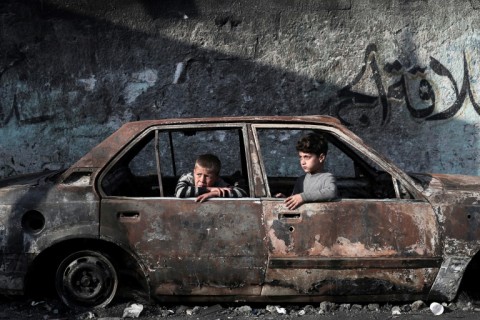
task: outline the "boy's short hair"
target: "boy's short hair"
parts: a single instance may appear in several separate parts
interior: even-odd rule
[[[328,150],[328,143],[323,134],[312,132],[304,136],[297,142],[296,149],[299,152],[312,153],[318,156],[323,153],[326,157]]]
[[[207,169],[207,170],[212,172],[217,175],[219,175],[221,167],[221,162],[218,157],[212,154],[204,154],[199,156],[198,156],[195,162],[195,164]]]

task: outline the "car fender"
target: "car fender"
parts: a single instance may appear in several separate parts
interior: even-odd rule
[[[442,264],[432,287],[428,295],[428,301],[450,301],[454,299],[460,286],[462,278],[471,259],[470,257],[460,256],[453,256],[445,259]]]

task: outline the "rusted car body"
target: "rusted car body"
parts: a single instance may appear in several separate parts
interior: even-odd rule
[[[5,293],[17,294],[50,284],[68,306],[101,307],[110,302],[123,285],[131,285],[163,301],[179,300],[232,301],[275,301],[308,302],[327,300],[340,301],[382,301],[422,299],[447,301],[454,299],[468,267],[473,275],[478,268],[477,257],[480,246],[479,209],[480,177],[425,174],[407,174],[367,145],[335,119],[327,116],[305,116],[301,117],[241,117],[152,120],[127,123],[66,170],[0,179],[0,290]],[[338,183],[340,198],[335,201],[305,204],[294,210],[288,210],[282,200],[271,196],[278,192],[290,193],[296,176],[291,173],[293,164],[283,152],[296,159],[296,150],[290,146],[298,135],[311,130],[325,133],[332,148],[328,155]],[[206,148],[200,142],[205,143],[227,163],[224,179],[241,180],[249,196],[244,198],[213,198],[201,204],[192,198],[179,199],[172,196],[181,168],[193,167],[194,156]]]

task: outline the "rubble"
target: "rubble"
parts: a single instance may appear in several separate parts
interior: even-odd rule
[[[199,313],[200,311],[200,307],[196,306],[195,307],[191,309],[187,309],[186,312],[187,315],[195,315]]]
[[[82,320],[95,319],[96,317],[96,316],[93,312],[89,311],[84,313],[76,317],[77,320]]]
[[[143,309],[143,305],[142,304],[138,304],[134,303],[126,307],[123,313],[123,318],[138,318]]]
[[[250,306],[246,305],[244,306],[242,306],[235,309],[236,313],[242,314],[245,315],[252,313],[253,309]]]
[[[287,313],[286,309],[279,306],[266,305],[266,310],[270,312],[270,313],[277,314],[287,314]]]
[[[374,312],[379,312],[380,310],[380,305],[375,303],[370,303],[372,304],[368,304],[367,307],[368,310]]]
[[[350,311],[355,312],[361,311],[363,307],[362,306],[358,304],[354,304],[353,306],[352,304]]]
[[[394,306],[391,311],[392,313],[392,315],[401,315],[401,312],[400,307],[396,306]]]
[[[334,303],[326,301],[320,303],[320,307],[319,314],[328,313],[337,309],[337,305]]]
[[[239,318],[274,319],[309,319],[318,315],[327,316],[337,316],[358,317],[363,319],[390,318],[408,317],[408,315],[429,315],[440,314],[444,315],[448,313],[450,317],[453,312],[462,313],[468,312],[475,313],[480,312],[480,302],[462,300],[451,303],[437,303],[444,311],[434,313],[430,308],[430,304],[420,300],[405,304],[379,303],[361,304],[336,303],[327,301],[319,303],[305,305],[301,304],[251,305],[247,304],[243,305],[239,304],[225,305],[216,304],[208,305],[169,305],[128,303],[125,309],[125,303],[118,303],[106,308],[98,308],[93,310],[73,311],[66,308],[59,308],[60,302],[52,300],[47,300],[40,303],[28,301],[23,304],[18,303],[15,308],[8,308],[0,303],[0,320],[7,319],[22,320],[27,318],[36,319],[63,319],[86,320],[90,319],[99,320],[118,320],[125,319],[128,315],[121,316],[127,309],[131,309],[136,305],[143,307],[137,318],[142,319],[189,319],[193,320],[202,319],[223,319],[227,320]],[[135,317],[131,313],[130,318]]]
[[[427,307],[426,306],[425,302],[421,301],[422,300],[417,300],[411,304],[411,311],[418,311],[423,309]]]
[[[178,306],[175,312],[177,314],[186,314],[186,312],[188,309],[188,307],[184,305],[179,305],[181,306]]]
[[[350,310],[351,306],[350,304],[340,304],[339,308],[337,309],[340,311],[344,311],[346,312]]]
[[[430,304],[430,308],[431,312],[435,315],[439,315],[443,314],[444,310],[444,308],[442,304],[435,302],[434,302]]]

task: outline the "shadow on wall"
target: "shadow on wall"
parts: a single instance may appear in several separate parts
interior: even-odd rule
[[[147,13],[152,19],[165,18],[186,18],[184,17],[194,18],[198,16],[198,11],[194,0],[167,0],[163,1],[149,0],[140,0],[144,7]]]
[[[460,143],[464,137],[478,137],[480,129],[464,121],[453,118],[469,98],[475,111],[480,113],[471,90],[466,59],[464,81],[459,89],[449,70],[432,57],[429,67],[434,73],[451,81],[457,98],[454,104],[442,111],[436,111],[435,91],[426,76],[426,67],[405,67],[397,60],[380,66],[376,43],[367,45],[357,74],[350,83],[340,86],[325,81],[322,75],[309,76],[261,64],[256,59],[264,48],[259,47],[259,35],[250,31],[265,27],[264,41],[275,41],[279,18],[276,14],[267,15],[270,25],[254,19],[240,32],[240,26],[247,23],[233,13],[236,1],[230,9],[199,7],[196,1],[160,1],[148,0],[86,1],[71,3],[63,0],[37,1],[9,1],[0,4],[5,31],[0,46],[3,55],[0,61],[0,80],[2,84],[0,99],[0,129],[8,139],[1,152],[0,176],[59,167],[75,161],[125,121],[156,118],[206,116],[327,114],[337,117],[382,152],[386,153],[404,168],[415,171],[434,168],[441,172],[471,173],[476,166],[476,154],[472,153],[476,140],[467,145]],[[371,82],[377,94],[366,94],[356,88],[359,82]],[[449,120],[444,129],[432,130],[444,120]],[[386,74],[397,80],[384,79]],[[219,50],[206,50],[207,45]],[[451,145],[445,143],[445,139],[452,141]],[[188,43],[193,38],[196,44]]]
[[[142,119],[176,117],[238,115],[275,115],[326,114],[336,116],[380,151],[385,153],[406,170],[460,173],[472,173],[473,168],[478,168],[476,153],[480,128],[474,124],[454,118],[468,98],[474,106],[473,111],[480,113],[471,90],[466,57],[464,79],[460,89],[449,70],[433,57],[429,66],[434,73],[451,81],[456,95],[456,101],[443,111],[435,111],[436,97],[431,83],[426,79],[425,68],[414,66],[406,69],[398,60],[381,66],[377,59],[377,48],[374,43],[367,46],[357,74],[351,82],[341,87],[316,77],[310,77],[257,63],[255,57],[259,49],[248,33],[245,39],[247,45],[236,55],[189,44],[164,35],[168,29],[173,35],[197,30],[195,37],[209,41],[217,41],[220,48],[228,48],[229,34],[222,29],[234,30],[242,21],[230,14],[213,17],[214,30],[220,40],[198,31],[190,20],[201,15],[192,1],[107,1],[97,1],[90,14],[79,14],[62,5],[64,1],[9,1],[0,4],[5,31],[1,43],[0,78],[2,89],[0,96],[0,132],[4,138],[0,152],[0,177],[45,169],[53,169],[75,161],[124,122]],[[145,10],[151,18],[147,21],[136,20],[128,26],[113,23],[115,16],[105,20],[105,15],[132,4],[142,4],[129,11],[134,17]],[[378,94],[369,95],[355,89],[361,81],[371,81]],[[399,79],[391,83],[381,77],[387,73]],[[32,208],[45,199],[29,199]],[[143,32],[145,26],[157,30],[158,34]],[[451,120],[437,130],[433,130],[442,120]],[[11,239],[21,245],[22,239]]]

